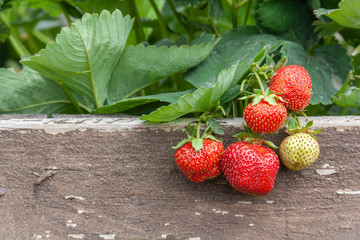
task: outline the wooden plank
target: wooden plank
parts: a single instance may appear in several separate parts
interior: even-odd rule
[[[53,119],[6,117],[0,119],[0,192],[5,191],[0,197],[0,239],[209,239],[360,239],[360,166],[359,162],[360,142],[360,130],[359,117],[315,119],[318,126],[328,126],[318,137],[322,152],[316,163],[301,172],[292,172],[281,165],[273,191],[266,196],[256,197],[240,193],[230,187],[223,176],[198,184],[192,183],[180,172],[173,160],[174,150],[170,148],[183,138],[183,133],[175,130],[185,124],[184,120],[169,124],[148,125],[136,119],[122,118],[88,118],[58,117]],[[241,130],[242,119],[222,121],[225,128],[224,145],[228,146],[235,140],[231,136]],[[279,144],[286,134],[282,131],[269,139]]]

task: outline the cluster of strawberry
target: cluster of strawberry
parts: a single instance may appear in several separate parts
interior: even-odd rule
[[[261,91],[241,99],[254,98],[252,102],[245,107],[243,115],[246,123],[244,127],[247,131],[234,135],[241,140],[230,145],[225,149],[221,142],[205,130],[203,136],[200,136],[200,120],[196,127],[189,124],[187,132],[188,138],[178,144],[175,154],[175,162],[183,172],[191,181],[198,182],[217,177],[222,172],[232,187],[241,192],[256,195],[265,195],[272,190],[279,167],[279,158],[274,150],[261,144],[265,143],[273,148],[277,148],[274,144],[261,138],[266,134],[276,133],[286,122],[287,131],[290,135],[282,141],[279,150],[280,159],[287,168],[294,170],[301,170],[313,163],[319,156],[319,146],[314,134],[321,132],[309,129],[313,122],[309,121],[305,127],[301,127],[296,114],[302,112],[309,104],[311,96],[312,86],[310,76],[303,67],[295,65],[281,67],[271,76],[268,89],[264,89],[258,73],[253,71],[254,78],[258,80]],[[193,136],[196,131],[196,137]]]

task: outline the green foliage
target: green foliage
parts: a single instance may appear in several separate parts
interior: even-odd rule
[[[25,67],[19,74],[10,69],[1,68],[0,71],[0,113],[35,113],[42,112],[50,114],[52,113],[75,112],[75,110],[71,102],[63,92],[58,84],[50,80],[43,77],[35,71]]]
[[[162,107],[147,115],[140,118],[147,121],[156,122],[164,122],[173,120],[190,113],[200,112],[199,113],[205,112],[212,111],[218,106],[220,99],[225,92],[230,88],[234,79],[237,66],[236,64],[229,69],[226,69],[220,72],[217,81],[215,85],[209,88],[203,87],[198,88],[195,92],[180,97],[178,101],[167,106]]]
[[[326,9],[322,8],[315,10],[315,14],[319,17],[319,16],[324,15],[330,18],[339,24],[346,27],[359,29],[360,27],[360,2],[357,0],[344,0],[339,3],[339,8],[337,9]]]
[[[347,107],[345,108],[351,107],[360,108],[360,88],[354,87],[350,87],[346,92],[338,96],[334,96],[333,99],[336,104],[337,105],[341,107]]]
[[[0,0],[0,63],[2,67],[14,67],[16,71],[0,67],[0,82],[1,86],[0,113],[98,113],[102,114],[123,112],[142,116],[143,120],[158,122],[170,121],[183,116],[197,117],[205,112],[219,117],[225,113],[232,117],[239,117],[248,103],[246,96],[239,99],[240,91],[246,95],[258,87],[250,73],[254,66],[275,65],[286,58],[285,65],[297,64],[303,66],[310,74],[313,85],[311,104],[308,110],[309,115],[357,113],[359,108],[359,95],[360,79],[350,81],[348,77],[350,70],[355,75],[360,75],[360,2],[353,0],[261,0],[255,1],[237,0],[29,0]],[[219,127],[215,121],[213,128]],[[272,81],[265,77],[264,81]]]

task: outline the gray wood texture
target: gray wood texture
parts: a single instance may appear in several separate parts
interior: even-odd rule
[[[215,179],[196,184],[189,181],[176,166],[173,157],[175,151],[170,148],[184,137],[184,133],[176,130],[184,125],[187,120],[164,124],[147,124],[133,118],[115,117],[79,117],[57,116],[50,120],[43,116],[0,116],[0,240],[57,239],[185,239],[191,240],[230,239],[360,239],[360,122],[359,117],[331,118],[314,118],[316,125],[325,129],[318,137],[321,151],[319,159],[311,166],[299,172],[290,171],[281,165],[272,191],[266,196],[257,197],[244,194],[233,190],[222,175]],[[237,140],[231,136],[242,130],[242,119],[231,119],[222,121],[225,133],[223,137],[225,147]],[[286,135],[283,130],[267,138],[279,145]]]

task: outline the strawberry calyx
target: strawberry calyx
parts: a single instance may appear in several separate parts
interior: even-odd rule
[[[241,100],[245,100],[250,98],[254,98],[253,102],[253,106],[259,103],[263,100],[267,102],[271,105],[277,105],[277,101],[283,102],[285,101],[281,98],[280,93],[275,93],[268,88],[264,88],[263,81],[267,82],[273,76],[276,74],[273,70],[273,66],[267,66],[266,64],[260,67],[257,63],[254,63],[251,67],[251,72],[248,76],[248,78],[243,81],[240,90],[240,92],[248,93],[250,95],[248,95],[238,99]],[[255,78],[257,82],[260,88],[261,89],[254,89],[255,93],[244,92],[243,90],[246,82],[251,82]]]
[[[311,129],[309,128],[313,125],[313,121],[308,121],[306,115],[304,115],[307,122],[305,126],[301,126],[300,120],[299,119],[296,114],[292,113],[290,113],[288,118],[286,122],[286,131],[289,135],[293,135],[299,133],[305,133],[309,134],[316,139],[315,135],[322,132],[322,129],[309,130]]]
[[[262,139],[263,134],[258,134],[253,132],[248,126],[244,125],[243,126],[246,132],[241,132],[234,135],[233,137],[237,138],[241,141],[242,141],[254,144],[255,145],[263,145],[264,143],[267,144],[270,148],[275,149],[279,149],[273,142],[266,140]]]
[[[221,140],[212,135],[212,131],[215,127],[213,126],[217,123],[220,125],[218,122],[212,119],[208,119],[206,122],[207,126],[202,135],[200,134],[201,124],[201,119],[199,118],[197,123],[196,125],[190,122],[188,124],[187,129],[183,128],[179,130],[183,130],[187,135],[187,138],[179,142],[176,146],[172,147],[173,149],[177,149],[184,145],[185,144],[191,142],[192,146],[195,150],[196,151],[200,151],[202,148],[204,139],[209,139],[214,140],[218,142],[221,142]]]
[[[256,105],[262,101],[266,101],[267,102],[271,105],[277,105],[279,101],[280,102],[284,102],[279,93],[275,93],[271,90],[268,89],[270,88],[266,88],[263,93],[261,90],[257,89],[253,90],[256,92],[253,94],[249,95],[239,98],[239,100],[243,100],[251,98],[253,98],[253,100],[252,104],[255,105]]]

